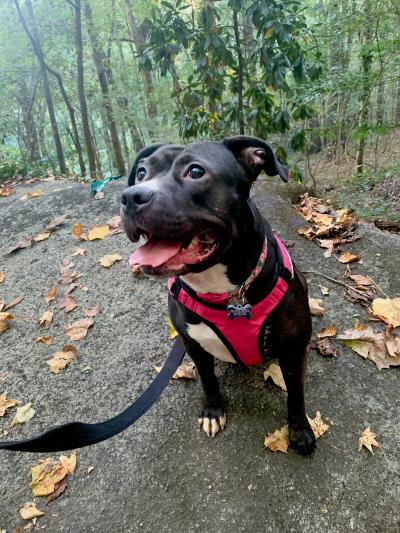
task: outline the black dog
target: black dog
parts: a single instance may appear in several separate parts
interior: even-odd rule
[[[269,145],[258,138],[239,136],[216,142],[200,142],[187,145],[162,144],[149,146],[140,152],[133,165],[128,181],[129,187],[123,192],[121,212],[125,231],[134,243],[143,235],[148,241],[131,256],[131,263],[140,264],[144,273],[154,276],[175,276],[175,281],[170,283],[169,309],[172,322],[184,340],[186,350],[196,365],[206,395],[198,423],[210,437],[225,427],[226,420],[222,398],[214,371],[214,357],[231,362],[243,363],[243,358],[223,330],[228,322],[238,343],[246,351],[246,342],[258,347],[262,360],[267,356],[278,356],[288,392],[288,420],[290,445],[304,455],[311,454],[315,447],[315,438],[305,414],[303,383],[306,363],[306,347],[312,334],[306,283],[301,273],[289,263],[288,257],[249,198],[250,186],[263,169],[270,176],[278,175],[286,182],[288,178],[287,169],[277,161]],[[257,316],[272,293],[277,285],[284,289],[266,319],[256,328]],[[200,313],[199,308],[209,310],[223,325],[219,327]],[[246,328],[253,328],[257,339],[249,340]],[[229,318],[224,314],[229,304]]]

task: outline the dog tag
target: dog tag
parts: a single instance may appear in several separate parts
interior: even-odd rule
[[[243,305],[239,304],[235,305],[231,304],[227,306],[228,315],[227,316],[229,320],[233,320],[237,318],[245,318],[249,320],[252,318],[252,308],[251,304],[248,304],[248,303]]]

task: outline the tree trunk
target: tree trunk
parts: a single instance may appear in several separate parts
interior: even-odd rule
[[[122,153],[115,120],[114,118],[111,97],[109,89],[109,83],[107,78],[106,57],[97,38],[97,34],[94,27],[91,6],[87,3],[85,3],[85,16],[87,20],[90,40],[91,41],[93,57],[103,98],[103,104],[106,116],[111,139],[113,154],[115,161],[118,174],[125,175],[125,165]]]
[[[31,25],[31,31],[30,31],[20,8],[19,1],[17,0],[13,0],[18,13],[20,21],[31,43],[39,62],[45,97],[51,125],[54,142],[56,150],[58,163],[61,174],[66,174],[68,170],[67,169],[57,122],[55,112],[53,100],[46,68],[44,55],[39,36],[39,31],[34,14],[31,0],[25,0],[26,5]]]
[[[81,0],[77,0],[73,3],[75,23],[75,44],[77,55],[77,89],[80,107],[83,133],[89,162],[90,179],[96,179],[97,174],[96,167],[96,155],[94,143],[89,123],[89,117],[84,85],[83,51],[82,31],[81,10]],[[97,167],[97,171],[101,171],[101,167]]]
[[[396,126],[400,126],[400,78],[397,83],[396,96],[396,100],[394,114],[394,121]],[[399,73],[399,79],[400,77],[400,71]]]
[[[234,26],[235,46],[237,57],[237,81],[238,79],[237,90],[238,113],[239,131],[241,135],[245,133],[244,121],[243,104],[243,89],[244,79],[243,81],[244,74],[243,57],[240,40],[240,36],[238,20],[238,12],[233,8],[233,22]]]

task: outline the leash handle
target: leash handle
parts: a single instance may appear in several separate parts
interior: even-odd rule
[[[125,430],[143,415],[156,401],[166,387],[184,357],[185,350],[182,338],[178,336],[170,353],[160,372],[139,398],[125,410],[116,416],[103,422],[93,424],[78,422],[74,422],[55,427],[41,434],[26,440],[16,441],[0,442],[0,449],[6,450],[28,452],[53,452],[64,451],[88,446],[108,439]]]

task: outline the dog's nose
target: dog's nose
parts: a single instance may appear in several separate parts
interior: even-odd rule
[[[154,191],[146,186],[140,185],[129,187],[123,191],[121,198],[121,202],[123,206],[127,209],[135,209],[149,203],[152,199],[154,195]]]

